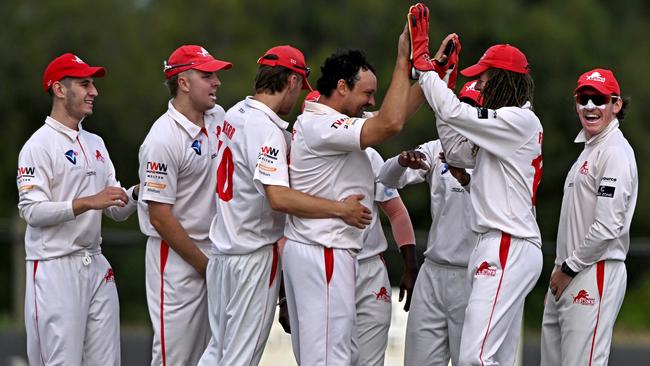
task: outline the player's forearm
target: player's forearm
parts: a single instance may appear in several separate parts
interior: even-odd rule
[[[282,186],[265,186],[266,193],[272,208],[274,210],[286,213],[290,215],[306,218],[337,218],[341,216],[341,205],[339,202],[312,196],[290,188]]]
[[[27,204],[23,202],[19,203],[19,214],[27,223],[29,225],[33,227],[42,227],[51,226],[74,220],[75,216],[71,201],[52,202],[48,201],[44,201],[40,202],[32,202]]]
[[[149,204],[150,222],[165,242],[184,260],[195,268],[200,275],[205,276],[208,259],[196,245],[183,228],[178,220],[171,211],[171,206],[166,207],[153,205]]]
[[[404,245],[400,247],[400,253],[402,254],[402,258],[404,262],[406,271],[418,271],[418,266],[416,248],[415,244],[410,244],[408,245]]]

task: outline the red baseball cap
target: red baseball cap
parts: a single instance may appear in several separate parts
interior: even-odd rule
[[[168,60],[164,61],[164,71],[167,79],[186,70],[193,69],[206,72],[214,72],[220,70],[231,69],[232,63],[216,59],[203,47],[196,45],[183,45],[172,52]]]
[[[517,48],[508,44],[499,44],[491,47],[486,51],[476,64],[460,71],[462,75],[472,78],[478,76],[484,72],[491,68],[497,68],[511,71],[523,74],[528,74],[530,67],[525,55]]]
[[[87,64],[77,56],[71,53],[65,53],[51,61],[45,69],[42,82],[43,89],[47,92],[51,87],[53,83],[67,77],[83,78],[88,77],[102,77],[105,75],[106,71],[104,67],[92,67]]]
[[[263,56],[258,59],[257,63],[261,65],[274,66],[281,66],[289,69],[299,74],[303,77],[303,84],[302,89],[309,90],[313,90],[307,80],[311,70],[308,66],[307,68],[303,53],[298,49],[288,45],[283,45],[274,47],[268,50]]]
[[[478,80],[472,80],[463,85],[461,89],[458,94],[459,99],[467,98],[473,101],[478,106],[482,105],[482,99],[479,91],[475,89],[476,84]]]
[[[583,74],[577,79],[577,86],[573,93],[575,93],[580,89],[584,87],[591,87],[603,94],[608,95],[620,95],[620,88],[617,80],[612,71],[605,69],[600,69],[596,68]]]

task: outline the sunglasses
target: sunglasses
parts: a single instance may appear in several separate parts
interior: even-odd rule
[[[174,64],[172,65],[168,64],[166,60],[164,60],[163,63],[163,71],[165,71],[165,72],[172,69],[186,66],[190,66],[194,64],[194,62],[185,63],[181,64]]]
[[[607,95],[603,94],[576,94],[575,97],[576,101],[579,105],[586,106],[589,102],[590,99],[594,105],[599,106],[607,104],[619,98],[618,96]]]
[[[296,65],[294,67],[305,71],[305,77],[307,78],[309,77],[311,72],[311,68],[307,67],[303,67]]]

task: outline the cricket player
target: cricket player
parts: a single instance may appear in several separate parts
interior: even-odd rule
[[[304,112],[295,123],[291,147],[289,173],[292,188],[311,195],[334,200],[340,200],[352,194],[363,194],[362,205],[372,207],[375,181],[372,166],[364,149],[379,144],[400,131],[409,115],[408,44],[406,29],[399,38],[397,60],[391,83],[383,103],[377,114],[370,118],[362,118],[364,109],[373,106],[377,83],[373,67],[368,62],[362,52],[355,50],[342,51],[332,55],[323,64],[317,86],[321,96],[318,103],[306,102]],[[352,351],[352,337],[356,334],[355,309],[355,272],[356,254],[361,250],[363,242],[363,230],[347,225],[339,219],[315,219],[290,216],[285,233],[288,239],[283,252],[283,265],[294,355],[300,365],[348,365],[355,362]]]
[[[582,128],[574,142],[584,144],[584,148],[566,177],[558,230],[556,259],[546,299],[542,325],[542,349],[541,364],[545,366],[560,365],[607,365],[613,328],[625,294],[627,275],[624,261],[629,248],[629,232],[638,194],[638,175],[634,152],[619,128],[619,123],[623,120],[628,101],[622,96],[618,81],[610,70],[594,69],[579,76],[575,91],[576,109]]]
[[[416,12],[414,25],[409,28],[412,41],[414,74],[419,75],[419,83],[437,119],[443,120],[459,134],[478,146],[470,187],[470,198],[473,209],[471,228],[479,237],[469,261],[468,272],[472,287],[462,331],[459,361],[460,365],[513,364],[520,331],[525,296],[531,291],[541,272],[542,261],[540,232],[535,219],[535,194],[541,179],[542,167],[541,145],[543,136],[542,124],[532,110],[533,86],[529,65],[524,54],[514,46],[503,44],[490,47],[476,64],[460,72],[466,77],[479,77],[476,87],[483,97],[483,107],[478,109],[460,102],[435,71],[428,50],[428,11]]]
[[[196,365],[210,340],[205,279],[208,256],[211,246],[209,239],[210,222],[216,213],[216,174],[217,136],[225,114],[223,108],[216,104],[216,93],[221,84],[216,72],[231,68],[231,63],[215,59],[206,49],[196,45],[185,45],[176,49],[164,64],[166,83],[171,95],[167,111],[152,126],[139,151],[141,194],[138,209],[140,227],[143,233],[148,236],[145,259],[147,299],[154,334],[152,352],[152,365]]]
[[[390,187],[401,188],[408,184],[413,184],[426,181],[430,188],[430,207],[432,219],[425,256],[425,261],[420,271],[413,296],[407,324],[405,350],[405,365],[421,366],[426,365],[435,365],[446,366],[451,358],[452,365],[458,365],[462,327],[470,291],[467,270],[469,258],[476,241],[476,234],[472,232],[469,224],[471,217],[471,204],[468,189],[471,178],[470,172],[448,165],[441,157],[443,146],[441,140],[433,140],[390,159],[383,165],[378,177],[380,181]],[[474,82],[470,81],[459,92],[459,98],[475,105],[479,102],[479,93],[471,87]],[[465,139],[462,143],[466,153],[471,155],[476,146]],[[462,185],[452,174],[455,168],[465,178]]]
[[[210,235],[214,250],[208,265],[207,278],[210,318],[213,340],[201,359],[199,365],[259,365],[270,330],[278,301],[278,293],[281,281],[278,242],[283,236],[286,213],[303,217],[339,219],[362,228],[370,222],[370,210],[361,205],[362,196],[356,195],[342,202],[317,198],[289,188],[288,155],[291,134],[287,130],[289,124],[279,117],[290,113],[302,90],[312,90],[307,80],[310,72],[302,52],[292,46],[284,45],[271,48],[258,61],[259,66],[255,80],[255,94],[234,105],[226,114],[220,133],[217,172],[218,215],[212,219]]]
[[[119,305],[113,269],[101,252],[101,227],[102,213],[117,221],[122,221],[135,211],[138,192],[137,185],[126,191],[120,186],[106,147],[101,137],[85,130],[80,122],[93,113],[93,105],[98,93],[93,79],[105,75],[105,68],[90,66],[74,54],[66,53],[52,60],[45,70],[43,78],[43,88],[52,98],[52,109],[43,126],[32,135],[19,152],[17,182],[19,194],[19,214],[27,223],[25,239],[26,262],[25,322],[27,337],[27,354],[30,365],[120,365],[120,338]]]
[[[404,261],[405,269],[400,281],[399,301],[405,300],[404,310],[408,312],[418,271],[418,267],[415,246],[415,235],[409,215],[396,189],[387,187],[377,180],[375,184],[374,201],[372,222],[363,233],[363,248],[357,257],[356,280],[356,306],[357,338],[352,338],[358,341],[358,365],[383,365],[388,339],[388,331],[390,326],[392,309],[391,293],[392,289],[383,255],[388,246],[379,217],[379,208],[389,217],[393,236]],[[365,151],[371,163],[374,174],[378,175],[384,161],[380,154],[369,146]]]

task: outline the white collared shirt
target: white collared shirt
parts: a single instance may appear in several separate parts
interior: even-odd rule
[[[322,198],[339,201],[353,194],[364,194],[362,204],[372,210],[374,194],[374,175],[370,161],[364,150],[360,147],[360,137],[365,118],[351,118],[323,104],[314,102],[306,102],[303,114],[299,116],[294,126],[289,168],[291,187],[299,191]],[[339,218],[313,219],[289,216],[285,235],[291,240],[303,243],[335,248],[361,250],[363,241],[363,230],[349,225]]]
[[[46,260],[84,251],[92,254],[101,252],[101,210],[90,210],[75,217],[72,208],[72,201],[77,198],[92,196],[110,186],[121,187],[115,176],[115,170],[103,140],[98,135],[90,133],[83,129],[80,122],[78,131],[68,128],[48,115],[44,125],[37,130],[24,145],[19,155],[17,181],[19,196],[18,206],[20,215],[28,224],[25,238],[26,260]],[[131,198],[132,188],[127,193],[130,200],[124,208],[115,206],[102,210],[106,215],[117,221],[125,220],[135,209],[136,205]]]
[[[251,97],[247,97],[228,110],[219,138],[220,146],[218,157],[218,215],[211,221],[210,238],[217,253],[225,254],[245,254],[253,252],[263,246],[274,243],[282,237],[285,223],[285,214],[271,209],[264,186],[269,185],[289,187],[289,182],[287,161],[290,133],[286,130],[289,125],[267,106]]]
[[[218,129],[224,118],[225,111],[218,105],[204,114],[204,129],[189,121],[185,116],[175,109],[170,100],[167,111],[154,123],[139,150],[140,199],[138,206],[139,223],[142,232],[148,236],[161,238],[150,221],[147,201],[172,204],[172,212],[190,238],[197,242],[208,243],[210,223],[217,211],[215,198],[217,141]]]
[[[505,107],[495,110],[473,107],[460,101],[435,72],[426,72],[420,77],[419,82],[429,104],[438,118],[444,121],[458,133],[479,147],[476,154],[475,165],[470,186],[470,194],[474,213],[472,223],[472,230],[478,233],[484,233],[490,230],[498,230],[529,241],[541,247],[540,233],[536,220],[535,205],[536,191],[541,179],[543,130],[539,120],[532,110],[531,104],[527,103],[520,107]]]
[[[566,260],[569,267],[575,271],[580,271],[601,260],[625,260],[629,247],[629,231],[636,203],[638,190],[638,175],[634,152],[619,128],[619,122],[615,119],[600,133],[587,140],[584,129],[575,139],[575,143],[584,143],[584,149],[568,173],[564,186],[564,192],[558,230],[556,256],[555,264],[559,265]]]

